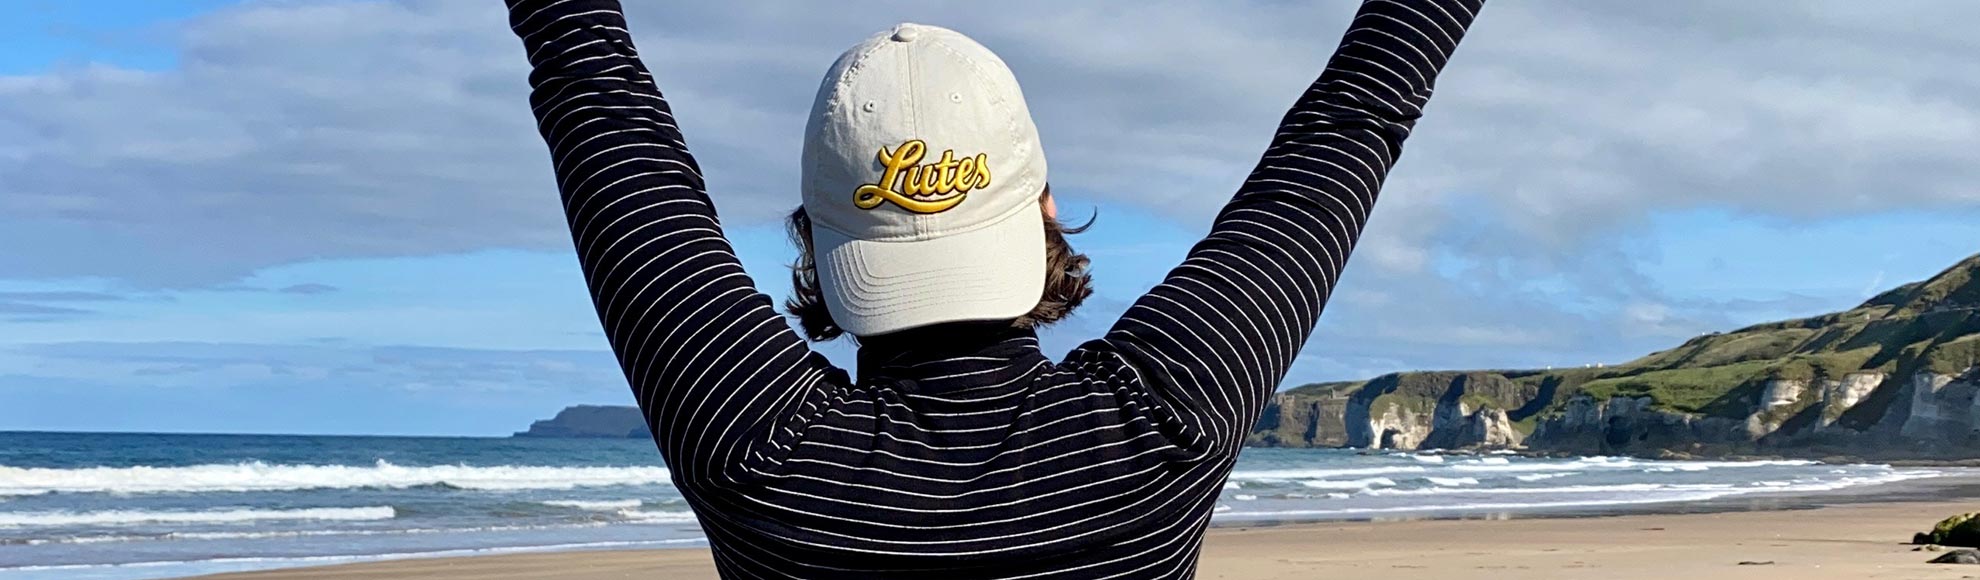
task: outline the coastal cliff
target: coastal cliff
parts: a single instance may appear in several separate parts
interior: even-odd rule
[[[1980,267],[1980,256],[1974,256],[1927,280],[1901,286],[1847,311],[1700,336],[1674,348],[1616,366],[1559,370],[1395,373],[1367,381],[1297,387],[1277,395],[1250,440],[1253,444],[1271,446],[1339,446],[1393,449],[1522,447],[1545,452],[1655,454],[1837,454],[1902,457],[1980,457]]]
[[[536,421],[526,431],[514,433],[514,437],[571,438],[637,438],[642,439],[650,437],[644,418],[636,407],[624,406],[609,406],[579,405],[566,408],[550,419]]]
[[[1281,391],[1269,402],[1247,442],[1254,446],[1400,449],[1524,448],[1541,452],[1655,455],[1782,454],[1941,458],[1980,457],[1980,289],[1980,256],[1971,257],[1928,280],[1900,286],[1847,311],[1702,335],[1674,348],[1616,366],[1554,370],[1508,370],[1394,373],[1365,381],[1322,383]],[[649,437],[643,418],[633,407],[576,406],[531,426],[521,437]]]

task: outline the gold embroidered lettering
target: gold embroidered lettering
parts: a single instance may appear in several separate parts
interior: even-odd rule
[[[961,203],[970,191],[987,187],[991,179],[987,155],[980,153],[974,156],[957,159],[953,150],[944,150],[938,161],[928,164],[921,163],[928,153],[927,144],[920,139],[906,141],[892,150],[882,147],[876,157],[883,169],[880,179],[873,183],[863,184],[854,191],[853,204],[862,209],[872,209],[889,202],[913,213],[936,213],[950,209]]]

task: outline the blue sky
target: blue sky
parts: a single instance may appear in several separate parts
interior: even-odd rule
[[[583,291],[525,103],[522,59],[495,2],[314,0],[269,2],[20,0],[0,29],[0,225],[0,351],[0,429],[493,435],[516,430],[571,403],[629,403]],[[1287,385],[1413,369],[1558,366],[1625,360],[1710,330],[1841,309],[1979,251],[1980,92],[1969,39],[1951,23],[1972,21],[1964,3],[1922,4],[1903,14],[1866,13],[1851,3],[1807,3],[1776,13],[1719,4],[1649,6],[1534,2],[1492,6],[1450,67],[1320,327]],[[900,19],[955,26],[1003,54],[1023,81],[1047,144],[1063,212],[1099,212],[1098,226],[1073,242],[1094,258],[1101,291],[1080,315],[1045,334],[1047,349],[1062,350],[1098,332],[1179,258],[1264,145],[1280,112],[1323,62],[1350,9],[1342,5],[1200,4],[981,7],[883,3],[861,13],[741,1],[726,9],[635,5],[634,32],[682,119],[741,255],[765,291],[782,297],[789,250],[773,218],[794,204],[796,141],[817,78],[841,48]],[[824,345],[826,353],[849,363],[846,345]],[[1186,47],[1147,38],[1192,38]]]

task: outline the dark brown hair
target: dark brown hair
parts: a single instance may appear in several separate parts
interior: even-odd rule
[[[1072,313],[1092,292],[1088,257],[1073,250],[1065,236],[1082,233],[1093,224],[1092,217],[1083,225],[1071,227],[1064,226],[1051,216],[1040,215],[1044,221],[1046,249],[1045,285],[1040,301],[1032,310],[1014,320],[1011,326],[1019,328],[1036,328],[1060,321]],[[786,228],[791,242],[799,251],[792,267],[793,295],[785,301],[786,314],[798,320],[805,335],[812,341],[828,341],[843,335],[844,331],[832,318],[825,304],[811,247],[811,221],[807,212],[800,206],[787,217]]]

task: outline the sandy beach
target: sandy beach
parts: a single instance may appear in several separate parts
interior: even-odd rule
[[[1911,534],[1952,513],[1980,510],[1980,500],[1861,503],[1793,510],[1538,519],[1359,522],[1218,528],[1211,531],[1199,571],[1200,578],[1237,579],[1378,578],[1393,580],[1512,577],[1535,580],[1601,578],[1612,580],[1655,579],[1980,579],[1980,567],[1924,564],[1934,555],[1905,544]],[[543,553],[394,561],[207,576],[207,580],[439,580],[555,578],[581,580],[634,578],[713,579],[714,573],[705,549]]]

